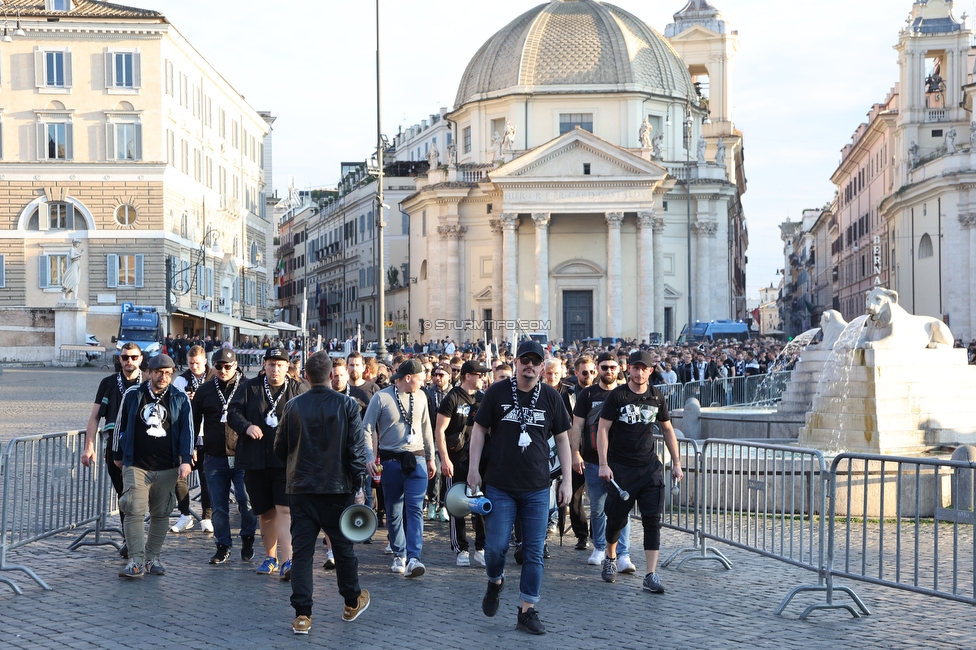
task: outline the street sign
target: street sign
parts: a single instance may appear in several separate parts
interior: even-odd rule
[[[386,329],[387,328],[391,328],[394,326],[394,322],[392,321],[385,321],[384,325]]]
[[[198,302],[198,307],[199,311],[204,312],[212,312],[213,300],[203,300]]]

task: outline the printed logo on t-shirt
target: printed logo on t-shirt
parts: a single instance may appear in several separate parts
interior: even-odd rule
[[[544,411],[537,409],[532,410],[522,407],[511,408],[509,404],[502,404],[503,408],[507,410],[502,420],[516,423],[520,423],[520,410],[527,426],[533,426],[544,427],[546,415]]]
[[[165,424],[168,420],[168,409],[161,403],[154,406],[150,403],[147,403],[141,408],[140,415],[144,423],[150,426],[157,424]],[[158,422],[154,422],[149,419],[154,415],[158,418]]]
[[[656,419],[658,411],[658,407],[645,404],[629,404],[620,409],[619,421],[629,424],[652,424]]]
[[[471,405],[469,404],[459,404],[456,410],[456,414],[466,418],[470,415]]]

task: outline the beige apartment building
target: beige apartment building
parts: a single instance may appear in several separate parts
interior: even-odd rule
[[[269,331],[244,319],[267,319],[274,301],[269,270],[271,225],[265,214],[267,179],[265,173],[273,116],[256,112],[161,13],[90,0],[8,0],[3,4],[11,18],[9,40],[0,46],[0,306],[16,309],[54,308],[62,297],[62,286],[74,240],[81,272],[75,297],[87,305],[88,330],[105,342],[116,332],[123,303],[154,307],[166,316],[163,327],[174,333],[197,333],[203,331],[203,312],[209,309],[207,333],[224,338]]]

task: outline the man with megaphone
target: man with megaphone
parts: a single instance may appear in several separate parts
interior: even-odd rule
[[[274,440],[274,452],[286,465],[286,490],[291,504],[292,562],[292,591],[291,602],[296,614],[292,627],[294,634],[307,634],[311,626],[313,557],[320,529],[330,536],[335,561],[338,590],[344,600],[343,621],[354,621],[370,604],[369,591],[360,589],[357,559],[352,542],[344,535],[340,519],[345,509],[353,504],[355,494],[363,489],[366,481],[367,465],[366,441],[358,404],[352,399],[333,390],[330,385],[332,363],[327,352],[319,351],[308,358],[305,371],[311,390],[289,401],[286,406]]]

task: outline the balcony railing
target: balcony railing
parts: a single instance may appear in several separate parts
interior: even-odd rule
[[[925,122],[930,123],[948,121],[948,111],[945,109],[930,109],[926,111]]]

